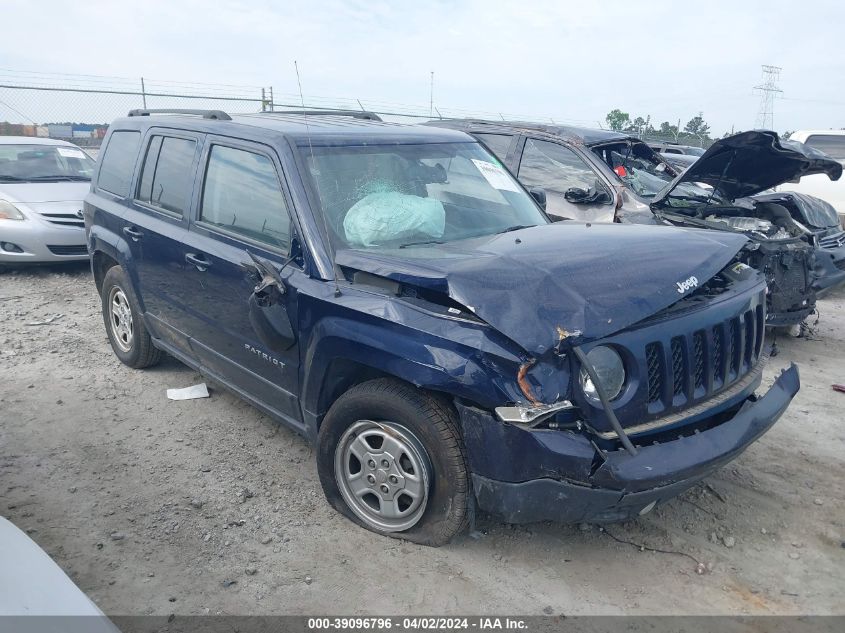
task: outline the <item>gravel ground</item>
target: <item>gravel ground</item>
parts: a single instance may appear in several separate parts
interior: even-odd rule
[[[165,389],[200,383],[200,376],[171,358],[149,371],[134,371],[120,364],[108,345],[91,276],[84,267],[31,269],[0,274],[0,513],[25,530],[108,614],[404,614],[408,613],[609,614],[845,614],[845,510],[842,499],[845,394],[832,391],[831,382],[845,382],[845,291],[820,302],[821,319],[808,338],[778,340],[780,353],[768,363],[764,384],[792,360],[801,366],[803,388],[781,421],[739,459],[671,503],[634,522],[608,527],[543,524],[512,526],[482,515],[474,533],[436,550],[378,536],[358,528],[334,512],[323,498],[309,444],[226,392],[213,387],[210,399],[177,402],[166,400]],[[48,325],[28,325],[62,314]]]

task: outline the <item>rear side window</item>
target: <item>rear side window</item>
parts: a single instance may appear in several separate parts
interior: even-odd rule
[[[137,199],[148,204],[179,215],[184,215],[190,201],[190,187],[193,177],[193,162],[196,145],[196,140],[156,135],[151,139],[144,162]]]
[[[290,237],[290,219],[275,167],[272,161],[266,155],[219,145],[213,145],[210,152],[203,191],[200,219],[206,223],[283,250],[288,251]]]
[[[811,135],[806,139],[806,144],[827,154],[831,157],[840,161],[845,160],[845,135]]]
[[[140,132],[134,131],[115,131],[111,135],[103,156],[97,183],[98,188],[123,197],[129,196],[134,167],[140,143]]]
[[[504,161],[511,144],[512,137],[508,135],[483,133],[474,135],[484,143],[500,160]]]

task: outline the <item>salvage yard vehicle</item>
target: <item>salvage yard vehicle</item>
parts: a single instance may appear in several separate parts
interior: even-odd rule
[[[787,368],[764,395],[755,395],[768,354],[765,342],[765,282],[761,274],[736,260],[748,240],[743,235],[689,229],[609,224],[552,223],[531,196],[485,147],[463,132],[382,122],[367,114],[268,113],[232,116],[219,111],[140,111],[112,123],[85,208],[86,230],[106,330],[116,357],[132,368],[150,367],[167,352],[314,442],[319,478],[328,501],[342,514],[367,529],[429,545],[442,545],[467,528],[476,507],[513,521],[618,521],[648,513],[737,456],[776,422],[800,388],[797,366]]]
[[[705,152],[705,148],[685,145],[673,142],[659,142],[651,141],[647,143],[651,149],[663,155],[688,156],[701,157]]]
[[[82,202],[90,187],[90,181],[95,163],[81,148],[68,142],[45,138],[0,136],[0,264],[57,262],[87,259],[82,211]]]
[[[698,156],[691,154],[664,154],[666,153],[660,155],[666,163],[673,167],[676,171],[680,172],[688,168],[698,160]]]
[[[741,261],[765,273],[768,286],[767,326],[796,326],[814,312],[817,298],[845,281],[845,237],[829,204],[813,197],[783,194],[773,197],[763,193],[781,183],[808,175],[835,180],[841,176],[842,166],[830,157],[800,143],[780,140],[775,132],[755,131],[742,133],[717,141],[682,174],[642,141],[625,133],[517,122],[453,121],[431,121],[428,125],[467,131],[486,144],[526,186],[544,189],[548,213],[557,219],[685,226],[745,234],[750,240]]]
[[[777,191],[791,191],[820,198],[833,206],[838,213],[840,224],[845,229],[845,180],[832,181],[823,175],[809,175],[796,180],[791,180],[779,186]],[[798,141],[822,152],[845,165],[845,130],[800,130],[793,132],[790,136],[790,141]]]
[[[0,515],[0,559],[4,562],[0,567],[0,616],[9,630],[22,631],[30,630],[67,631],[83,630],[87,633],[121,633],[84,592],[83,593],[47,553],[24,532]],[[25,619],[35,616],[42,617],[41,627]],[[51,622],[47,627],[43,626],[45,621]],[[84,620],[83,626],[76,625]]]
[[[772,194],[762,193],[787,180],[814,173],[834,181],[841,177],[843,166],[815,149],[796,142],[780,141],[775,132],[753,131],[738,134],[716,142],[711,148],[667,188],[653,196],[651,206],[657,218],[673,225],[741,232],[750,238],[746,263],[764,272],[769,280],[770,325],[786,326],[799,323],[815,310],[815,300],[845,281],[845,234],[831,205],[820,199],[787,192]]]

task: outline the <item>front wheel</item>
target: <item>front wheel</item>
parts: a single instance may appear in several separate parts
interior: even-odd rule
[[[318,466],[321,483],[326,496],[335,509],[364,527],[376,532],[431,546],[443,545],[468,527],[471,489],[462,441],[452,411],[436,398],[412,386],[394,379],[378,379],[353,387],[333,404],[321,426],[318,439]]]

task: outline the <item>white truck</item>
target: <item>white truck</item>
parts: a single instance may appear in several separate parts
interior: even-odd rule
[[[835,208],[839,216],[840,223],[845,229],[845,177],[835,181],[829,179],[825,173],[801,177],[798,181],[785,183],[777,187],[777,191],[792,191],[811,195],[826,201]],[[845,165],[845,130],[802,130],[791,133],[790,139],[804,143],[827,154]]]

